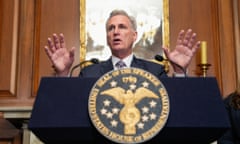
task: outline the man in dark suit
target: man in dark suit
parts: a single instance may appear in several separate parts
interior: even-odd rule
[[[125,67],[132,67],[141,68],[150,72],[159,77],[167,76],[162,65],[136,58],[133,54],[132,47],[137,38],[137,32],[136,19],[128,15],[125,11],[121,10],[115,10],[111,12],[111,13],[106,23],[107,43],[111,50],[112,54],[111,58],[105,62],[87,67],[81,71],[80,76],[85,77],[99,77],[107,72],[118,68],[118,64]],[[188,31],[181,30],[177,40],[177,44],[174,50],[170,52],[167,47],[163,47],[165,55],[171,63],[173,67],[175,74],[180,75],[184,74],[192,58],[197,50],[200,46],[200,41],[196,41],[196,33],[193,33],[191,29],[186,30]],[[65,47],[65,43],[63,34],[57,35],[53,33],[53,40],[50,38],[48,38],[48,46],[45,46],[45,50],[48,56],[52,63],[57,75],[60,76],[68,76],[72,65],[74,60],[74,53],[75,49],[73,46],[71,50],[69,50]],[[121,64],[118,63],[120,60]]]
[[[99,77],[108,72],[114,69],[114,67],[112,63],[111,58],[106,61],[102,62],[99,64],[92,65],[87,67],[80,72],[80,77]],[[140,68],[150,72],[156,76],[159,77],[167,77],[166,73],[163,66],[153,62],[147,61],[137,58],[134,56],[132,61],[130,67]]]

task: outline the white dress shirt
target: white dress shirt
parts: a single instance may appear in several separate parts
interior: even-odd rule
[[[117,70],[116,63],[121,60],[122,61],[125,63],[127,68],[129,68],[131,65],[131,63],[133,59],[133,54],[132,54],[127,57],[123,59],[119,59],[118,57],[112,56],[112,61],[114,69],[115,70]]]

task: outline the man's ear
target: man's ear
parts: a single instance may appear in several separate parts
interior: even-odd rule
[[[138,40],[137,39],[138,33],[137,31],[134,31],[134,41]]]

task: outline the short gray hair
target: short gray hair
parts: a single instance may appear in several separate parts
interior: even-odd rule
[[[115,9],[117,10],[113,10],[110,14],[106,22],[106,30],[107,28],[107,24],[110,19],[115,16],[120,15],[126,16],[130,21],[132,27],[136,32],[137,28],[136,20],[133,16],[127,15],[129,14],[125,11],[123,10],[119,10]]]

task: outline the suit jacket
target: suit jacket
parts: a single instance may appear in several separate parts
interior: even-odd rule
[[[232,127],[228,130],[226,132],[218,141],[218,144],[240,144],[240,110],[238,109],[233,108],[230,104],[230,103],[232,99],[232,97],[234,93],[233,93],[224,100],[225,105],[228,113],[231,126]]]
[[[98,64],[91,65],[82,69],[79,75],[79,77],[92,77],[99,78],[106,73],[112,71],[113,69],[113,65],[111,59],[111,58],[106,61],[102,62]],[[137,58],[134,55],[131,65],[131,67],[140,68],[147,71],[151,73],[157,77],[167,77],[167,75],[164,69],[164,66],[156,63],[141,59]]]

